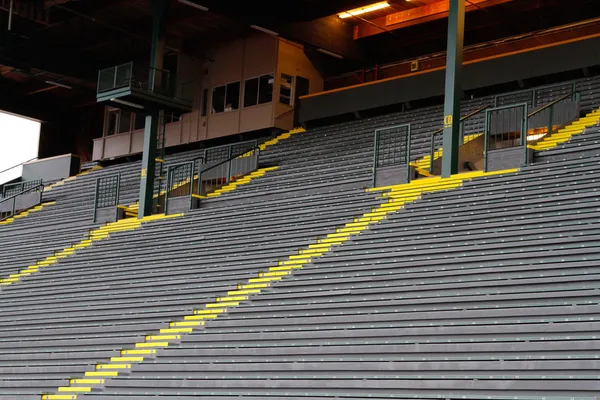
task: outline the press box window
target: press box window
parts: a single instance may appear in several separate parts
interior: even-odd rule
[[[239,108],[240,82],[236,82],[225,85],[213,88],[212,107],[212,113],[215,114],[224,112],[229,111],[237,110]]]
[[[244,107],[248,107],[260,104],[268,103],[272,101],[273,93],[273,85],[274,79],[272,74],[265,75],[255,78],[246,80],[244,88]]]
[[[292,105],[292,95],[293,77],[286,74],[281,74],[280,85],[280,103],[286,104],[288,105]]]

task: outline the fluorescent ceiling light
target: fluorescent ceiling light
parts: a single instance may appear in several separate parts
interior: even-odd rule
[[[336,58],[341,59],[345,58],[341,55],[337,53],[332,52],[321,48],[317,48],[317,52],[318,51],[324,54],[329,55]]]
[[[279,34],[278,33],[268,29],[255,25],[250,25],[250,27],[254,29],[268,34],[274,36],[279,36]]]
[[[187,5],[200,10],[205,11],[209,11],[209,8],[206,7],[195,3],[191,1],[187,0],[178,0],[180,4],[181,3]]]
[[[68,85],[64,84],[54,81],[52,81],[48,80],[44,82],[46,83],[55,86],[56,86],[68,89],[72,89],[72,87]]]
[[[119,99],[113,98],[109,99],[113,102],[117,103],[131,107],[139,109],[144,109],[144,107],[138,104],[133,103]]]
[[[376,3],[355,9],[346,11],[337,15],[342,19],[351,17],[386,8],[390,6],[388,2],[380,2]]]

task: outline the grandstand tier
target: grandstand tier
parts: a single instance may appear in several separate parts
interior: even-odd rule
[[[205,105],[210,92],[197,93],[207,115],[229,115],[269,104],[271,129],[254,131],[254,139],[210,137],[200,145],[183,140],[183,126],[191,116],[171,116],[181,129],[176,146],[169,146],[169,129],[162,131],[151,159],[159,164],[152,189],[155,214],[137,219],[146,177],[145,160],[100,158],[99,164],[64,180],[39,183],[39,204],[15,209],[16,195],[3,193],[0,202],[14,201],[10,217],[0,220],[0,400],[256,400],[427,400],[598,400],[600,385],[600,193],[600,76],[586,71],[584,78],[552,77],[554,83],[514,92],[499,84],[461,101],[459,173],[442,178],[443,147],[444,107],[434,98],[402,105],[402,111],[372,110],[368,117],[349,112],[349,120],[289,130],[290,121],[297,122],[292,81],[279,73],[249,78],[257,93],[241,91],[241,81],[214,88],[210,105],[222,100],[222,111]],[[125,74],[125,87],[157,97],[150,80],[178,81],[169,74],[144,81]],[[488,165],[489,151],[515,150],[519,157],[505,156],[506,168]],[[377,183],[377,169],[390,167],[392,182]],[[102,201],[110,207],[110,223],[96,217]],[[379,8],[399,7],[396,12],[410,14],[410,5],[393,1]],[[513,107],[518,111],[503,119],[492,112]],[[308,47],[300,49],[303,56],[328,53]],[[235,87],[242,106],[226,100]],[[180,88],[169,93],[171,102],[182,96]],[[197,2],[178,1],[203,11]],[[111,109],[105,109],[105,123],[110,124]],[[387,130],[390,136],[380,141],[379,132]],[[360,8],[347,18],[367,13]],[[237,120],[237,133],[247,121]],[[124,118],[131,131],[137,124]],[[117,73],[107,81],[118,84]],[[134,149],[132,134],[126,147]],[[101,140],[120,135],[116,130]],[[196,64],[176,68],[199,69]]]

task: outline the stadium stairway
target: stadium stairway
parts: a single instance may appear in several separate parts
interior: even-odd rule
[[[60,260],[72,255],[77,251],[89,247],[96,241],[107,239],[111,233],[134,230],[141,227],[145,223],[153,221],[182,216],[184,214],[176,214],[168,215],[160,214],[137,219],[119,220],[119,221],[108,223],[101,227],[90,232],[88,236],[81,241],[51,255],[16,273],[4,278],[0,278],[0,286],[7,286],[20,282],[23,278],[39,272],[41,268],[49,267],[60,262]]]
[[[428,176],[431,163],[431,154],[422,157],[411,163],[411,165],[415,167],[417,172],[422,175]],[[463,139],[463,144],[466,144],[479,137],[482,133],[476,133],[474,134],[465,135]],[[434,161],[442,157],[443,155],[443,148],[439,147],[434,153]]]
[[[339,398],[402,399],[441,399],[590,400],[597,398],[600,343],[598,339],[600,294],[599,253],[600,213],[596,183],[600,176],[597,157],[528,167],[518,173],[487,176],[465,182],[460,188],[424,194],[420,200],[406,204],[418,191],[391,187],[375,191],[384,202],[377,210],[403,204],[402,211],[381,215],[379,210],[367,218],[384,218],[355,234],[339,233],[348,239],[307,263],[298,260],[281,267],[303,264],[292,273],[232,308],[163,348],[125,374],[104,382],[104,391],[87,393],[83,398],[119,400],[211,398],[220,400],[253,398],[326,400]],[[444,181],[438,180],[438,188],[445,189]]]
[[[29,215],[30,213],[39,211],[46,207],[50,206],[55,204],[55,202],[45,202],[26,210],[12,216],[1,221],[0,220],[0,225],[7,225],[14,222],[19,219],[23,218]]]
[[[0,317],[6,324],[0,328],[0,378],[3,382],[0,398],[39,398],[40,393],[53,391],[70,383],[64,376],[82,376],[97,362],[120,356],[120,350],[143,340],[147,332],[158,331],[175,318],[191,314],[198,305],[212,301],[231,288],[232,282],[242,282],[253,277],[267,265],[272,265],[294,250],[311,243],[312,238],[332,233],[336,227],[352,221],[352,216],[368,212],[383,202],[360,190],[308,196],[296,195],[292,198],[279,202],[258,201],[235,208],[213,204],[210,210],[195,210],[182,219],[153,222],[134,232],[114,232],[109,240],[98,241],[38,273],[23,277],[23,282],[4,287],[0,293]]]
[[[537,151],[548,150],[568,141],[575,135],[579,135],[586,130],[587,127],[590,127],[598,124],[600,120],[600,109],[595,110],[590,112],[583,117],[578,119],[550,135],[546,135],[540,140],[534,144],[527,145],[530,148]]]

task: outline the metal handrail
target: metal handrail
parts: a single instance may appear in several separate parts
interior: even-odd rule
[[[492,104],[489,104],[485,106],[480,108],[475,111],[471,112],[471,113],[464,116],[458,121],[461,122],[479,113],[488,108],[492,107]],[[432,133],[432,135],[436,135],[444,131],[444,128],[440,128],[440,129]]]
[[[38,157],[34,157],[34,158],[28,160],[21,163],[5,169],[1,171],[0,170],[0,174],[15,168],[20,166],[24,164],[38,159]]]
[[[11,217],[15,215],[16,197],[20,196],[29,192],[36,190],[40,188],[42,189],[41,192],[43,193],[44,186],[43,183],[41,183],[37,185],[24,190],[18,193],[5,198],[0,199],[0,204],[1,204],[12,199],[13,200],[13,204],[11,214],[4,217],[0,218],[0,222]]]
[[[579,92],[573,92],[568,94],[564,95],[559,98],[532,112],[527,115],[527,119],[554,105],[561,101],[562,101],[570,97],[576,96]]]
[[[435,137],[444,131],[444,128],[440,128],[440,129],[432,133],[431,137],[430,158],[430,168],[429,166],[430,173],[432,173],[436,149],[435,151]],[[484,111],[493,106],[492,104],[488,104],[460,118],[459,123],[461,124],[468,119]],[[460,138],[461,142],[459,146],[463,144],[463,132],[461,132]]]
[[[246,150],[240,154],[238,154],[220,162],[204,170],[200,169],[203,164],[200,164],[198,172],[197,194],[200,195],[201,193],[202,178],[202,174],[212,170],[214,170],[227,163],[231,163],[234,160],[243,156],[243,155],[257,151],[260,156],[260,145],[256,145],[251,149]],[[230,170],[230,165],[229,170],[227,178],[227,183],[229,183],[230,175],[231,175]]]

